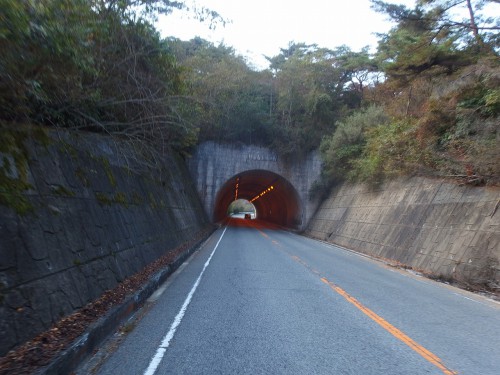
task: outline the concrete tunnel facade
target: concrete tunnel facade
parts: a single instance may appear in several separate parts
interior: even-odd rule
[[[227,210],[230,204],[237,199],[245,199],[251,202],[255,207],[258,219],[264,220],[279,225],[292,228],[298,228],[301,223],[301,218],[303,217],[301,200],[294,186],[284,178],[276,173],[264,170],[249,170],[234,176],[224,183],[217,193],[214,206],[213,215],[213,220],[216,222],[222,221],[227,215]]]
[[[310,197],[310,191],[315,181],[319,178],[321,170],[321,160],[317,152],[312,152],[305,157],[295,161],[289,161],[281,160],[278,155],[268,148],[250,145],[223,144],[209,141],[198,145],[193,154],[187,161],[188,167],[207,216],[216,223],[226,218],[228,206],[237,198],[251,200],[273,185],[273,189],[252,202],[257,210],[257,218],[297,230],[302,230],[306,228],[308,223],[318,206],[319,200]],[[236,195],[236,185],[239,177],[238,195]]]

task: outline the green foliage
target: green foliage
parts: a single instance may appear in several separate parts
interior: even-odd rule
[[[335,171],[340,177],[372,182],[381,182],[384,178],[404,174],[418,173],[459,178],[462,182],[477,184],[500,182],[499,119],[499,68],[498,57],[493,46],[487,20],[481,20],[479,2],[450,2],[442,0],[418,1],[415,9],[373,0],[376,7],[397,21],[397,26],[381,37],[376,58],[387,79],[369,93],[366,100],[376,102],[392,118],[390,124],[382,125],[364,132],[364,143],[350,143],[346,136],[344,142],[334,142],[335,136],[324,141],[322,148],[326,158],[324,175],[336,178]],[[453,19],[455,6],[471,6],[468,21]],[[337,167],[346,160],[351,171]]]
[[[315,45],[291,44],[288,49],[282,51],[281,55],[270,59],[271,67],[275,73],[275,102],[272,107],[273,119],[272,127],[274,140],[272,145],[282,156],[299,156],[317,148],[323,136],[332,132],[335,126],[335,122],[343,118],[349,111],[358,107],[361,103],[365,81],[372,70],[367,52],[354,53],[346,47],[340,47],[335,50],[320,48]]]
[[[101,157],[100,160],[105,170],[105,172],[110,183],[113,187],[116,187],[116,180],[112,170],[108,159],[104,157]]]
[[[84,263],[79,259],[74,259],[73,261],[73,265],[78,266],[80,266]]]
[[[88,187],[90,186],[90,182],[87,174],[82,168],[78,167],[75,170],[75,175],[79,178],[83,185],[83,186]]]
[[[270,85],[261,79],[265,73],[256,72],[250,69],[243,58],[236,55],[233,49],[222,45],[216,46],[199,38],[187,42],[175,41],[171,42],[179,61],[184,67],[184,77],[193,99],[192,107],[195,111],[195,120],[200,128],[200,139],[205,140],[232,141],[251,143],[264,143],[269,138],[266,126],[269,116],[269,108],[268,99],[270,95]]]
[[[222,45],[216,46],[199,38],[186,42],[171,40],[171,49],[185,68],[183,75],[188,89],[192,96],[195,119],[200,128],[200,139],[227,142],[239,142],[259,144],[271,147],[284,158],[299,157],[318,147],[322,136],[332,131],[336,122],[352,109],[360,107],[364,91],[369,85],[370,75],[377,69],[366,50],[356,53],[346,47],[330,50],[313,45],[291,44],[278,56],[270,58],[271,70],[257,72],[248,67],[243,58],[235,54],[233,49]]]
[[[152,0],[46,0],[32,1],[0,0],[0,118],[12,129],[22,122],[100,132],[129,140],[131,147],[147,156],[155,165],[156,156],[169,147],[185,153],[200,140],[252,143],[271,147],[284,159],[299,158],[320,146],[324,159],[323,179],[317,184],[323,191],[336,181],[348,178],[376,181],[388,176],[418,172],[446,175],[462,175],[482,181],[498,181],[498,135],[500,104],[497,24],[480,11],[486,0],[451,2],[447,0],[419,0],[414,9],[377,0],[371,1],[378,10],[390,16],[398,24],[385,35],[381,35],[376,56],[371,56],[366,47],[357,53],[344,46],[332,49],[292,42],[276,56],[269,57],[270,69],[257,72],[230,47],[213,44],[199,38],[188,41],[162,38],[152,24],[157,14],[187,8],[184,1]],[[2,203],[12,206],[30,206],[20,192],[28,189],[22,147],[1,149]],[[224,22],[216,12],[195,5],[194,11],[199,20]],[[95,195],[103,203],[127,203],[124,196]],[[467,10],[467,20],[458,19],[455,11],[462,6]],[[116,184],[109,164],[103,165],[111,185]],[[75,173],[86,187],[90,183],[84,170]],[[151,208],[157,208],[165,204],[149,197]],[[12,142],[5,134],[0,140],[5,144]]]
[[[420,0],[416,3],[436,18],[438,27],[443,28],[448,28],[452,33],[456,34],[460,41],[474,47],[475,51],[481,53],[489,53],[494,49],[495,31],[500,29],[498,21],[488,13],[487,7],[488,3],[499,2],[496,0],[467,0],[463,1],[441,0]],[[460,15],[468,15],[465,17]]]
[[[351,174],[353,164],[362,154],[366,144],[366,134],[372,128],[388,124],[389,120],[382,107],[370,106],[351,115],[344,120],[337,123],[336,130],[331,136],[323,138],[320,149],[322,155],[323,161],[324,178],[330,181],[342,180]]]
[[[128,207],[128,201],[126,196],[125,193],[121,192],[117,192],[114,196],[113,198],[113,202],[120,204],[126,207]]]
[[[102,205],[108,205],[119,204],[128,208],[129,204],[126,194],[122,192],[117,192],[112,196],[110,196],[104,193],[100,192],[95,192],[95,196],[98,202]]]
[[[139,192],[134,191],[132,194],[131,201],[131,203],[135,205],[139,205],[143,203],[143,199],[141,197],[138,193]]]
[[[412,9],[378,0],[372,0],[373,8],[389,16],[399,24],[392,32],[410,31],[414,33],[415,41],[424,36],[432,47],[438,49],[442,47],[449,48],[452,44],[454,49],[468,50],[472,52],[468,57],[473,59],[485,54],[491,54],[495,49],[495,43],[497,42],[499,26],[497,20],[489,15],[485,7],[490,2],[497,2],[497,0],[467,0],[463,1],[443,0],[420,0],[416,2],[416,7]],[[412,56],[405,56],[411,59]],[[434,62],[439,65],[439,61]]]
[[[149,198],[149,204],[151,208],[155,210],[159,208],[159,204],[156,199],[154,195],[153,195],[150,191],[148,196]]]
[[[102,205],[111,205],[113,201],[111,201],[113,200],[104,193],[100,192],[95,192],[95,196],[98,202]]]
[[[436,145],[431,150],[438,161],[438,170],[445,174],[455,176],[461,176],[468,182],[494,183],[499,181],[500,171],[500,154],[499,141],[500,127],[499,94],[498,85],[500,84],[499,67],[497,60],[481,60],[476,64],[469,67],[461,74],[462,78],[457,86],[456,80],[452,80],[451,88],[442,95],[432,99],[432,111],[420,118],[420,127],[425,130],[426,138],[435,137]]]
[[[168,43],[162,39],[148,20],[156,11],[167,12],[174,7],[184,7],[184,3],[159,0],[131,0],[114,2],[79,0],[50,0],[28,1],[0,0],[0,5],[3,11],[0,32],[0,48],[3,53],[0,68],[0,119],[16,122],[28,122],[45,125],[92,130],[126,137],[132,140],[146,143],[152,148],[174,147],[180,149],[191,146],[196,140],[197,128],[188,121],[190,108],[181,98],[184,93],[184,85],[181,79],[181,71],[169,49]],[[143,17],[135,13],[142,5]]]
[[[59,186],[61,185],[57,186],[52,189],[55,194],[60,196],[69,197],[73,197],[76,195],[75,192],[63,186]]]
[[[26,191],[32,188],[28,181],[28,155],[24,143],[30,135],[29,129],[11,129],[4,124],[0,124],[0,204],[12,208],[20,215],[24,215],[33,211],[33,207],[29,200],[25,194]]]
[[[425,73],[430,75],[447,74],[468,63],[470,56],[460,52],[457,48],[456,39],[446,28],[436,31],[436,22],[432,16],[424,14],[418,7],[416,10],[409,12],[401,23],[380,40],[377,57],[381,65],[388,76],[400,80],[404,85],[409,80]]]
[[[418,1],[414,9],[389,4],[382,1],[374,0],[372,2],[377,10],[387,14],[394,20],[398,22],[397,26],[380,39],[377,57],[388,76],[397,80],[404,85],[409,81],[425,74],[434,77],[440,74],[450,74],[464,67],[474,63],[485,56],[497,55],[495,38],[491,35],[500,29],[493,19],[486,17],[482,11],[485,1],[472,1],[424,0]],[[469,19],[461,19],[459,14],[469,14]]]
[[[358,180],[379,183],[384,177],[392,177],[404,174],[410,174],[416,171],[421,163],[425,163],[425,157],[416,136],[417,130],[416,122],[408,119],[395,121],[388,124],[380,125],[368,131],[367,138],[367,142],[361,157],[353,162],[353,168],[348,177]]]
[[[500,88],[490,88],[480,87],[474,92],[468,93],[467,97],[464,98],[458,103],[457,108],[465,110],[472,110],[477,111],[481,115],[485,117],[492,117],[500,115]]]
[[[485,92],[483,97],[484,99],[484,108],[482,111],[485,115],[493,117],[494,116],[498,116],[500,113],[500,91],[499,87],[494,89],[489,89]]]

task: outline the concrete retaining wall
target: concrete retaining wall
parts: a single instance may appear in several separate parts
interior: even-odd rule
[[[411,178],[389,182],[376,189],[361,185],[345,184],[335,189],[321,206],[308,227],[307,232],[311,236],[337,244],[363,253],[396,261],[441,278],[454,280],[477,286],[486,285],[495,288],[500,287],[500,207],[499,209],[500,188],[471,187],[461,186],[448,182],[422,178]]]
[[[141,152],[132,150],[130,145],[93,134],[52,132],[48,141],[38,142],[29,137],[24,139],[20,158],[26,157],[26,167],[20,168],[23,162],[15,164],[13,156],[0,153],[4,175],[9,163],[8,173],[13,182],[24,174],[31,188],[11,198],[11,208],[0,204],[0,356],[12,348],[48,328],[56,321],[98,297],[105,291],[187,240],[207,225],[208,221],[192,184],[183,160],[174,154],[163,155],[155,168],[146,167],[152,160]],[[15,210],[21,196],[31,208],[21,215]]]

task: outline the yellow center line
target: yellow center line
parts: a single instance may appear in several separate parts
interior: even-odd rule
[[[259,229],[257,229],[260,234],[267,239],[271,240],[271,242],[275,245],[279,247],[281,247],[281,244],[277,241],[273,239],[272,239],[265,233]]]
[[[371,310],[362,304],[355,298],[341,288],[327,280],[326,278],[322,277],[321,281],[328,285],[333,290],[343,297],[352,304],[395,337],[404,343],[420,355],[429,362],[441,370],[446,375],[454,375],[458,373],[451,370],[445,366],[440,358],[416,342],[400,330],[391,324]]]
[[[446,375],[455,375],[458,373],[451,370],[445,366],[440,358],[412,339],[400,330],[388,322],[383,318],[365,306],[356,299],[341,288],[323,277],[320,280],[329,286],[330,288],[343,297],[352,304],[395,337],[404,343],[420,355],[429,362],[441,370]],[[290,255],[292,259],[296,261],[319,276],[319,272],[311,267],[299,257],[295,255]]]
[[[323,277],[321,277],[321,281],[329,286],[334,291],[343,297],[349,302],[374,321],[396,338],[404,343],[421,356],[442,371],[446,375],[455,375],[459,373],[446,367],[442,360],[437,356],[421,345],[416,342],[403,332],[391,324],[371,310],[341,288]],[[320,272],[317,270],[312,268],[298,256],[287,253],[294,261],[299,263],[319,276],[320,276]],[[270,239],[270,237],[260,230],[258,231],[266,238]],[[276,244],[276,241],[272,240],[272,242]]]

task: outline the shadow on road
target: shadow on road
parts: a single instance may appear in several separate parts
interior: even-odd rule
[[[257,219],[246,219],[230,217],[225,219],[221,224],[226,225],[230,227],[245,228],[251,228],[261,230],[285,230],[288,228],[284,228],[276,224],[261,220]]]

